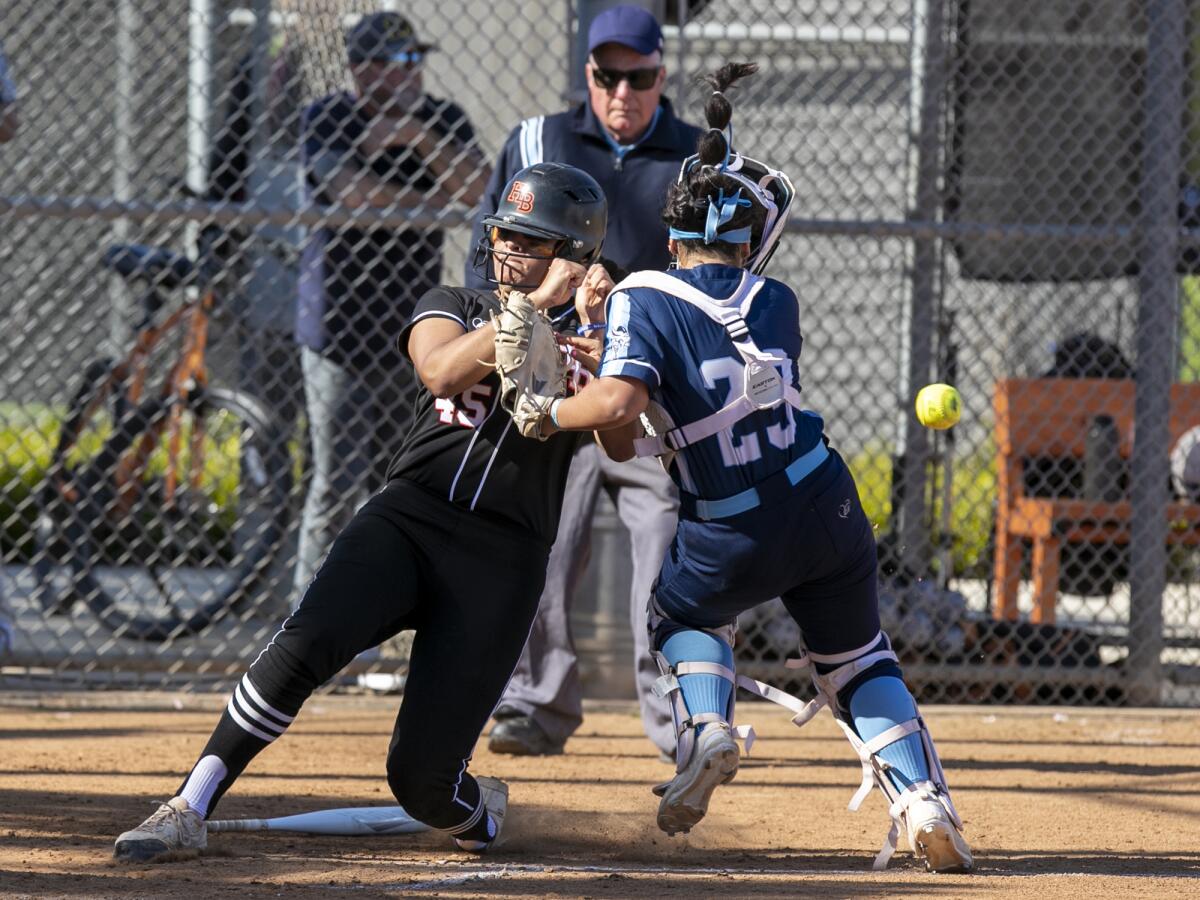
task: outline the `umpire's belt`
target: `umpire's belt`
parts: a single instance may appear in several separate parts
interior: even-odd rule
[[[680,503],[682,511],[690,516],[706,521],[730,517],[759,507],[763,502],[791,489],[818,468],[830,455],[823,438],[809,451],[792,462],[785,468],[772,474],[757,485],[739,493],[722,499],[709,501],[681,491]]]

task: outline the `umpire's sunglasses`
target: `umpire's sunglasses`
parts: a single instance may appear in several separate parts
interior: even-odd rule
[[[628,81],[631,89],[637,91],[646,91],[654,87],[657,82],[661,67],[653,67],[625,70],[599,67],[594,61],[589,61],[595,83],[604,90],[616,90],[622,80]]]

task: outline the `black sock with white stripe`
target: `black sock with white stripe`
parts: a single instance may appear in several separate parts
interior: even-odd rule
[[[240,681],[198,761],[178,792],[192,808],[207,818],[225,792],[257,754],[283,733],[293,720],[299,708],[282,710],[278,701],[273,703],[264,698],[247,674]]]

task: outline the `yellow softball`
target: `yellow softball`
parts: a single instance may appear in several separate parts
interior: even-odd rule
[[[918,392],[915,403],[917,417],[921,424],[930,428],[941,430],[950,428],[959,421],[962,407],[960,395],[954,387],[941,383],[926,385]]]

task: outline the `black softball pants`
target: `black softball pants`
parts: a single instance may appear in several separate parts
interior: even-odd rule
[[[284,732],[310,694],[363,651],[406,629],[416,629],[409,671],[387,759],[387,780],[398,802],[417,820],[458,834],[479,819],[479,788],[466,769],[472,750],[516,666],[536,611],[543,585],[549,547],[522,530],[456,507],[421,486],[398,478],[369,500],[335,541],[297,608],[243,677],[201,757],[217,755],[227,767],[207,814],[254,756]]]

